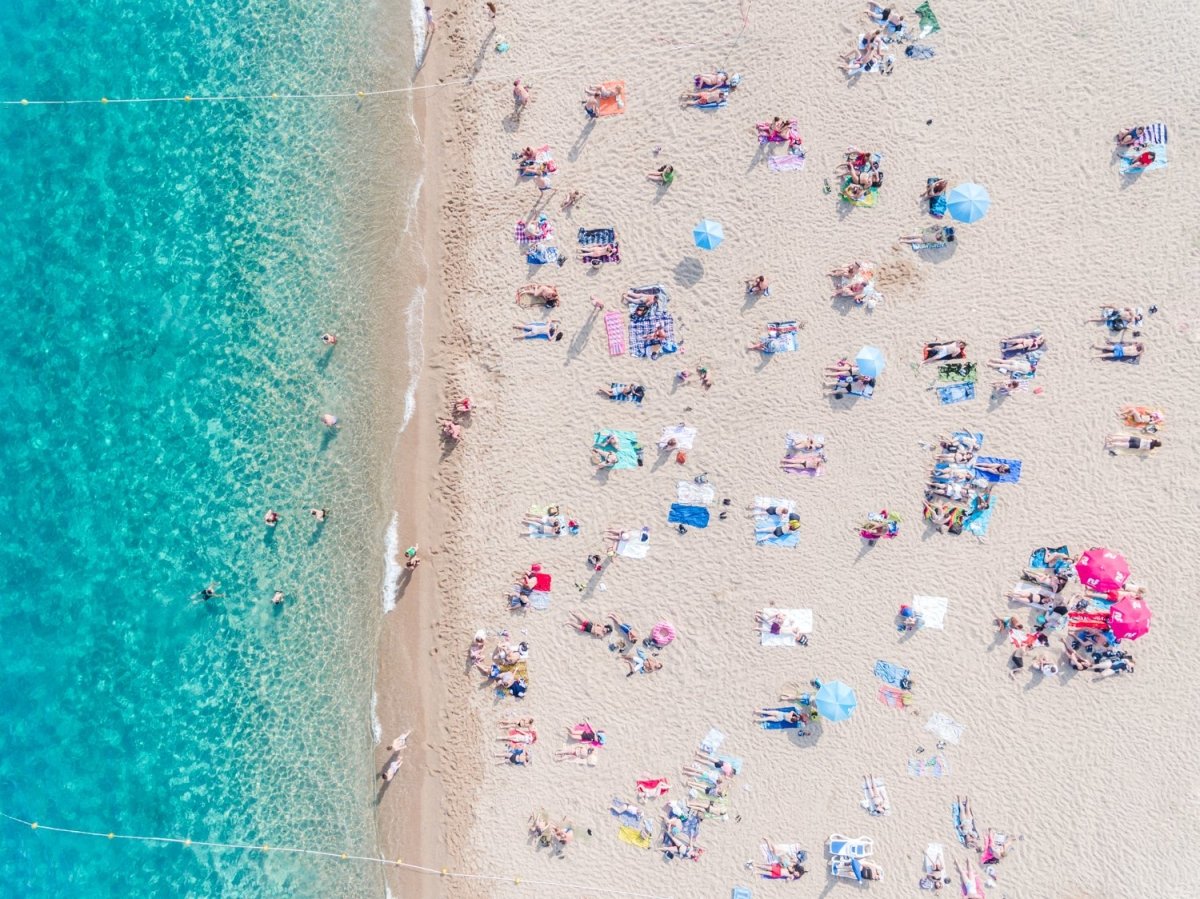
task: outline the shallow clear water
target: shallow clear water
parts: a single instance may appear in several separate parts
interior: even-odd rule
[[[6,518],[0,549],[0,811],[50,824],[99,830],[373,852],[370,707],[384,510],[379,506],[379,385],[371,336],[378,312],[354,206],[371,180],[362,152],[377,124],[354,103],[267,103],[0,108],[0,164],[7,190],[0,208],[0,310],[6,355],[0,398],[7,426],[0,441],[0,506]],[[356,89],[373,76],[367,3],[280,4],[259,0],[188,4],[102,0],[73,4],[16,0],[0,22],[0,99]],[[0,894],[17,896],[354,896],[382,894],[380,871],[343,862],[133,844],[42,833],[0,822]],[[333,437],[317,421],[321,411],[337,413],[347,425]],[[189,599],[210,580],[225,594],[206,603]],[[336,351],[327,355],[317,338],[327,328],[342,335]],[[284,515],[273,533],[261,524],[268,506]],[[312,505],[332,512],[321,530],[306,513]],[[268,602],[275,588],[289,595],[281,615]]]

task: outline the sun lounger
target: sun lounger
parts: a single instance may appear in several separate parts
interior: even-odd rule
[[[886,816],[891,814],[890,800],[885,781],[878,777],[864,779],[862,786],[864,798],[860,803],[872,816]],[[878,804],[871,798],[871,785],[879,798]]]
[[[702,529],[708,526],[710,518],[709,510],[705,506],[674,503],[670,507],[668,518],[669,523],[677,524]]]
[[[787,609],[763,608],[760,613],[765,619],[769,619],[780,613],[784,614],[784,621],[778,634],[771,633],[769,627],[760,627],[760,644],[764,646],[778,646],[793,647],[798,645],[798,636],[811,634],[813,629],[813,613],[811,609]]]
[[[831,855],[857,859],[864,859],[873,855],[873,840],[868,837],[860,837],[852,839],[840,834],[832,834],[828,842],[828,849]]]
[[[935,734],[941,740],[958,745],[961,741],[966,726],[958,723],[948,716],[940,712],[935,712],[928,720],[924,729],[928,732]]]
[[[942,597],[913,595],[912,600],[912,606],[914,610],[924,621],[924,627],[935,629],[944,629],[945,618],[948,608],[948,598]]]
[[[692,505],[707,505],[712,503],[715,497],[715,490],[711,484],[697,484],[692,481],[678,481],[677,486],[677,498],[679,502]]]
[[[660,355],[674,353],[678,348],[675,336],[673,316],[658,307],[644,317],[636,319],[631,317],[629,324],[629,355],[639,358],[655,357],[648,339],[660,325],[668,336],[666,340],[658,344]]]
[[[604,319],[608,345],[609,356],[619,356],[624,354],[626,349],[624,320],[621,312],[611,311],[605,314]]]
[[[975,462],[1006,464],[1011,468],[1009,472],[1002,474],[995,474],[984,471],[977,471],[978,476],[992,482],[999,483],[1016,483],[1020,480],[1022,465],[1021,460],[987,456],[977,456]]]
[[[615,92],[615,96],[605,97],[598,101],[598,110],[595,114],[588,110],[589,117],[604,117],[622,114],[625,112],[626,94],[625,81],[609,81],[599,84],[600,88],[606,92]]]
[[[889,685],[898,687],[910,677],[910,670],[893,663],[882,660],[877,660],[874,667],[874,675]]]

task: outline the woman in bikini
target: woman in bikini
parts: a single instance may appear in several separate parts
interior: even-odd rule
[[[826,461],[819,455],[811,454],[812,455],[788,456],[781,460],[781,467],[786,471],[794,473],[805,473],[809,472],[816,473],[822,472]]]
[[[965,358],[967,347],[967,342],[960,340],[943,342],[926,344],[923,353],[923,364],[935,363],[955,359]]]
[[[1033,332],[1035,334],[1004,338],[1000,341],[1002,352],[1008,353],[1027,352],[1039,349],[1044,345],[1045,339],[1039,332]]]

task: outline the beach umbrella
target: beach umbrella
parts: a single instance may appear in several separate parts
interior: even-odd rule
[[[1082,583],[1099,592],[1106,592],[1119,589],[1124,585],[1130,574],[1129,565],[1122,555],[1106,548],[1094,547],[1081,554],[1074,566]]]
[[[850,717],[857,705],[857,699],[852,689],[847,685],[839,681],[832,681],[821,686],[815,697],[815,704],[818,711],[823,717],[830,721],[841,721]]]
[[[722,243],[724,239],[723,226],[718,222],[706,219],[698,223],[692,232],[696,246],[702,249],[710,250],[714,249]]]
[[[1110,630],[1117,639],[1127,639],[1134,640],[1148,632],[1152,615],[1150,608],[1142,599],[1135,597],[1126,597],[1113,605],[1110,610]]]
[[[855,364],[860,373],[870,378],[876,378],[886,369],[886,363],[882,351],[875,347],[868,346],[861,349],[855,358]]]
[[[984,186],[974,183],[967,183],[958,186],[951,190],[948,196],[947,208],[953,218],[957,221],[968,223],[973,223],[984,217],[990,206],[991,201],[987,190]]]

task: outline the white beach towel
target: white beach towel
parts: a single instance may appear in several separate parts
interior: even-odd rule
[[[617,554],[625,557],[635,559],[642,559],[646,558],[649,548],[649,542],[641,540],[639,534],[634,540],[623,540],[619,541],[616,549]]]
[[[780,613],[784,614],[785,618],[781,633],[773,634],[766,628],[760,627],[760,641],[762,646],[782,646],[793,647],[797,645],[796,632],[803,634],[811,634],[813,627],[813,613],[811,609],[786,609],[766,608],[761,611],[763,616],[768,618]]]
[[[862,789],[864,798],[859,804],[873,815],[891,815],[890,798],[888,794],[885,781],[880,777],[872,777],[876,792],[880,796],[881,804],[877,807],[872,800],[866,778],[863,782]]]
[[[948,606],[948,599],[943,597],[924,596],[912,595],[912,607],[922,617],[925,627],[943,630]]]
[[[807,444],[811,436],[794,430],[786,433],[786,445],[790,449],[799,444]],[[825,441],[825,434],[812,434],[811,438],[817,449],[823,448]]]
[[[727,735],[712,727],[700,743],[700,750],[710,755],[715,754],[723,743]]]
[[[926,723],[925,730],[934,734],[940,739],[958,745],[967,726],[958,723],[948,716],[940,712],[935,712]]]
[[[659,443],[660,448],[664,447],[670,439],[674,438],[676,442],[676,448],[685,449],[691,449],[697,434],[697,429],[680,424],[675,426],[664,428]]]
[[[528,537],[535,539],[542,539],[555,538],[562,535],[553,533],[552,527],[556,524],[565,532],[568,524],[568,518],[561,514],[557,516],[543,515],[541,523],[528,523]]]
[[[677,497],[679,502],[685,504],[700,504],[707,505],[712,503],[715,496],[715,488],[709,484],[697,484],[691,481],[678,481],[677,486]]]
[[[543,611],[548,610],[550,606],[551,594],[549,591],[535,591],[531,591],[529,603],[533,609]]]
[[[929,843],[924,853],[924,871],[928,874],[932,874],[934,870],[940,869],[944,871],[944,845],[939,843]]]
[[[778,851],[778,854],[772,853],[767,843],[761,843],[760,847],[764,860],[769,864],[774,864],[782,861],[781,856],[789,855],[798,859],[804,851],[801,847],[801,844],[792,844],[774,843],[775,847]]]

